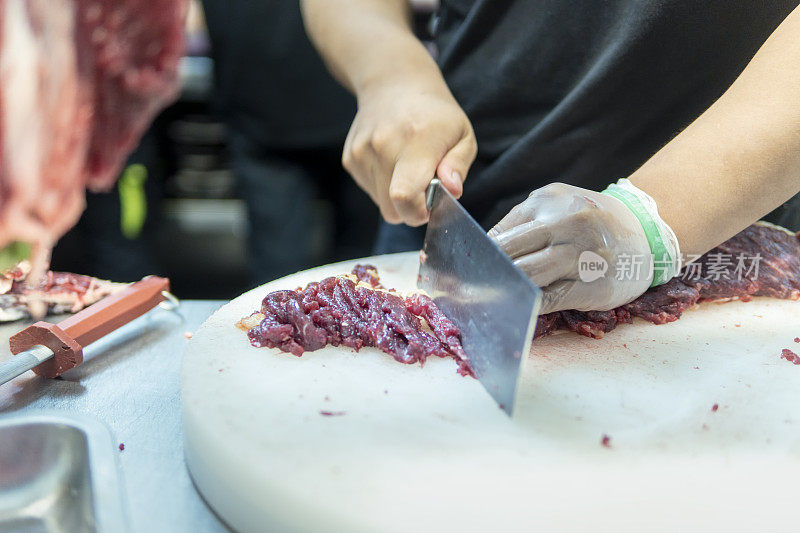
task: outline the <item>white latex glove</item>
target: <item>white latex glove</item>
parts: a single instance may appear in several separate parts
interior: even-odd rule
[[[542,313],[571,309],[587,311],[612,309],[633,300],[653,285],[665,283],[680,271],[680,254],[674,232],[659,218],[654,200],[625,179],[601,193],[560,183],[554,183],[533,191],[525,201],[515,207],[488,233],[513,260],[543,290]]]

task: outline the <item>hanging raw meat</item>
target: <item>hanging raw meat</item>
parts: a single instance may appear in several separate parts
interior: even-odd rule
[[[83,209],[85,187],[98,190],[110,188],[125,160],[157,112],[177,95],[177,67],[183,45],[183,20],[187,0],[1,0],[0,5],[0,249],[15,241],[32,244],[34,273],[43,273],[53,243],[76,222]]]

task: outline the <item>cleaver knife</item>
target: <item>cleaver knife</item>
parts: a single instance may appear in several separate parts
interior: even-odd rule
[[[420,262],[418,284],[461,331],[463,347],[478,380],[509,416],[513,413],[519,376],[530,349],[541,299],[541,292],[486,233],[439,181],[435,178],[427,189],[427,203],[430,215]]]

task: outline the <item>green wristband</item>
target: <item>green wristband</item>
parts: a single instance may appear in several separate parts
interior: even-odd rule
[[[656,265],[673,265],[673,259],[669,253],[662,232],[650,213],[637,196],[616,184],[611,184],[602,192],[618,199],[628,207],[639,221],[645,233],[653,258],[654,265],[652,287],[666,283],[672,277],[666,268],[656,268]]]

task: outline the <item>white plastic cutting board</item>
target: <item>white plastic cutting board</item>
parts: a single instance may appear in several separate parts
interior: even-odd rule
[[[243,531],[609,531],[687,531],[796,531],[800,449],[800,368],[780,358],[782,347],[800,352],[800,302],[757,299],[748,303],[705,304],[685,313],[681,320],[662,326],[636,321],[595,340],[568,333],[537,340],[526,363],[514,420],[507,418],[475,379],[459,377],[453,360],[429,360],[424,367],[403,365],[374,349],[326,348],[299,358],[276,350],[252,348],[234,323],[260,306],[261,299],[272,290],[293,288],[327,276],[348,272],[355,261],[301,272],[246,293],[219,310],[194,334],[187,347],[182,368],[183,418],[186,457],[191,474],[206,500],[232,526]],[[385,284],[402,291],[415,287],[418,254],[411,253],[365,259],[378,267]],[[602,435],[610,436],[610,447],[601,446]]]

